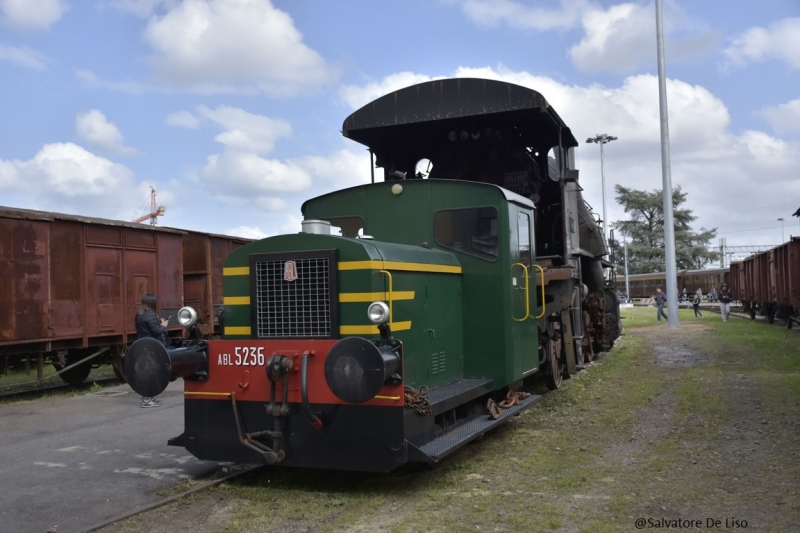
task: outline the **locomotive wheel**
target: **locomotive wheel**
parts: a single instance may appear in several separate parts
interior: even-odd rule
[[[556,390],[561,386],[563,379],[563,366],[561,360],[561,341],[547,340],[544,345],[544,348],[547,352],[547,359],[549,368],[545,374],[545,384],[549,390]]]
[[[65,382],[71,385],[78,385],[83,383],[86,379],[91,371],[91,363],[84,363],[73,368],[63,373],[58,376]],[[62,364],[58,359],[52,363],[56,370],[60,370],[83,359],[88,354],[81,351],[69,352],[65,358],[66,364]]]

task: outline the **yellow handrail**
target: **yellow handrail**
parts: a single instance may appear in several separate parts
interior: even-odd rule
[[[380,270],[379,272],[387,275],[389,280],[388,295],[388,301],[390,310],[389,325],[391,329],[393,322],[393,281],[392,276],[390,272],[386,270]]]
[[[544,316],[546,307],[545,300],[545,286],[544,271],[542,267],[535,263],[534,266],[540,270],[541,274],[541,279],[542,283],[541,287],[542,297],[542,313],[534,318],[538,319]]]
[[[528,270],[527,266],[522,263],[513,263],[512,266],[512,270],[513,272],[513,267],[518,265],[522,267],[524,271],[525,279],[525,301],[526,313],[524,317],[520,319],[515,318],[513,315],[513,306],[512,309],[512,319],[516,321],[521,322],[525,320],[530,317],[529,285],[529,277]]]

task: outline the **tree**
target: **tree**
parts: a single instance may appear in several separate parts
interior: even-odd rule
[[[622,236],[628,239],[628,265],[631,273],[665,272],[665,257],[663,198],[661,189],[650,192],[631,189],[616,184],[617,200],[631,219],[614,223],[618,239]],[[676,261],[677,269],[700,269],[718,258],[718,253],[709,250],[710,241],[716,236],[717,229],[700,228],[699,232],[694,232],[689,225],[696,219],[691,210],[679,207],[686,201],[687,193],[677,187],[672,194]]]

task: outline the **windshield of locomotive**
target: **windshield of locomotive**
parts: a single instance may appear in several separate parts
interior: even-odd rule
[[[436,213],[434,219],[434,230],[436,242],[441,246],[462,253],[475,256],[485,260],[494,261],[498,256],[498,212],[495,206],[478,207],[442,210]]]

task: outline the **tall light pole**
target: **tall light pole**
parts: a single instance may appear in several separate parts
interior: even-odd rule
[[[776,219],[781,222],[782,234],[782,236],[781,245],[784,241],[785,243],[784,224],[784,218],[783,217]]]
[[[617,137],[604,134],[597,134],[595,137],[586,139],[586,143],[596,143],[600,145],[601,159],[601,182],[602,192],[603,214],[603,220],[604,236],[610,249],[610,244],[608,241],[608,229],[609,225],[607,217],[604,171],[604,156],[603,145],[618,139]]]
[[[679,328],[679,321],[677,307],[677,276],[672,197],[670,159],[667,97],[663,29],[661,0],[656,0],[656,20],[659,92],[659,100],[661,131],[662,174],[666,273],[666,289],[668,304],[668,320],[669,328]]]

